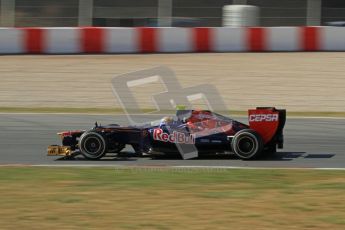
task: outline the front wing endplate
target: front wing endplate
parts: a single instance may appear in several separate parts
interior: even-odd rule
[[[47,155],[50,156],[70,156],[72,153],[72,151],[70,147],[69,146],[65,146],[51,145],[52,146],[48,146],[47,151]]]

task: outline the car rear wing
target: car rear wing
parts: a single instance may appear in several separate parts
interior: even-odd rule
[[[285,125],[286,119],[286,110],[282,109],[277,109],[274,107],[257,107],[256,109],[252,109],[248,110],[248,119],[250,128],[254,130],[260,134],[265,144],[271,143],[273,144],[277,144],[279,148],[283,148],[283,130]]]

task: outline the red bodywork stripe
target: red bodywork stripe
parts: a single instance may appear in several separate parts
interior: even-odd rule
[[[156,28],[136,28],[138,29],[139,45],[139,52],[144,53],[152,53],[157,51],[157,32]]]
[[[199,52],[211,52],[212,32],[210,28],[194,28],[193,31],[193,36],[194,40],[193,41],[194,47],[194,51]]]
[[[43,53],[44,51],[44,34],[43,29],[39,28],[23,28],[24,32],[24,37],[25,47],[26,53],[36,54]]]
[[[266,50],[266,32],[265,28],[254,27],[252,28],[247,28],[247,43],[248,51],[257,52],[261,52]]]
[[[301,27],[301,35],[302,43],[301,41],[302,50],[305,51],[316,51],[320,49],[320,39],[319,41],[320,36],[320,32],[318,27]]]
[[[84,27],[86,28],[81,28],[81,37],[82,51],[85,53],[102,53],[104,50],[104,29],[95,27]]]

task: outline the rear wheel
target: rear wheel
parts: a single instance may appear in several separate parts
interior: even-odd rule
[[[86,132],[80,137],[79,144],[79,149],[85,158],[94,160],[102,158],[105,154],[107,149],[107,146],[104,138],[99,134],[95,132]]]
[[[258,133],[253,130],[249,129],[244,129],[235,134],[235,135],[232,141],[232,148],[235,154],[242,159],[248,160],[251,159],[257,158],[261,153],[263,149],[263,142],[261,137]]]

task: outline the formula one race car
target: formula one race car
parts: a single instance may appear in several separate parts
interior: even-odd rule
[[[100,126],[96,123],[95,127],[88,131],[80,130],[62,132],[57,134],[61,137],[63,146],[52,145],[48,147],[48,155],[74,156],[81,153],[85,158],[93,160],[102,158],[108,153],[119,153],[127,145],[131,145],[138,155],[147,154],[154,156],[163,154],[180,154],[184,159],[192,157],[187,157],[189,153],[196,153],[193,157],[203,154],[233,153],[242,159],[253,159],[268,153],[275,153],[277,148],[283,148],[283,130],[286,119],[286,111],[276,109],[273,107],[260,107],[248,111],[249,126],[240,122],[213,112],[205,110],[178,110],[175,117],[166,117],[158,122],[154,122],[140,126],[120,126],[116,124]]]

